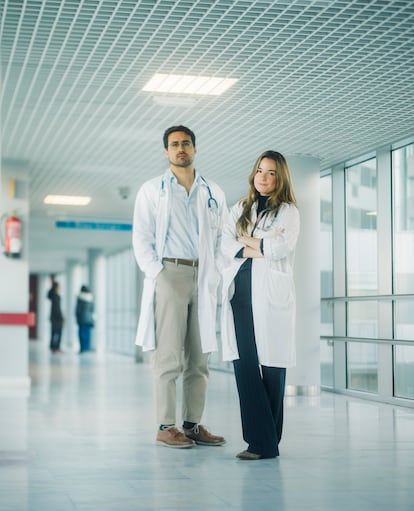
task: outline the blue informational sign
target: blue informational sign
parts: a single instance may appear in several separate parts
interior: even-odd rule
[[[88,221],[67,221],[59,220],[54,223],[57,228],[72,229],[81,229],[115,231],[132,231],[132,225],[125,223],[102,222]]]

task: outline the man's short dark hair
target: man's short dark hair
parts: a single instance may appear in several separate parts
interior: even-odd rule
[[[185,126],[181,125],[177,125],[179,126],[173,126],[167,129],[164,133],[163,138],[164,148],[167,149],[168,147],[168,138],[171,133],[178,132],[183,132],[190,136],[192,141],[193,146],[196,147],[196,138],[194,132],[190,129]]]

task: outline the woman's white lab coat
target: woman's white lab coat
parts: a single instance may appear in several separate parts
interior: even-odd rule
[[[155,335],[154,297],[156,277],[163,268],[162,260],[170,215],[171,199],[170,180],[171,173],[167,172],[164,176],[159,176],[146,182],[139,190],[135,202],[133,224],[133,248],[138,265],[145,275],[136,340],[136,344],[141,346],[145,352],[156,348]],[[201,178],[197,195],[197,205],[199,224],[198,306],[198,311],[202,348],[205,353],[217,350],[216,322],[217,306],[217,292],[220,276],[217,264],[218,260],[223,220],[223,214],[227,213],[224,193],[216,184]],[[214,201],[210,200],[209,188]]]
[[[273,367],[293,367],[296,362],[295,337],[295,321],[296,305],[293,272],[294,254],[300,226],[298,209],[293,204],[282,204],[277,215],[270,218],[266,215],[259,222],[252,236],[263,239],[263,258],[252,258],[252,303],[253,319],[257,349],[260,364]],[[241,214],[242,207],[240,201],[231,209],[229,222],[223,227],[222,248],[224,259],[222,298],[221,329],[223,356],[224,361],[239,359],[236,339],[233,314],[230,301],[234,293],[234,278],[245,259],[234,257],[243,246],[236,238],[236,223]],[[252,209],[252,221],[254,226],[257,216],[256,204]],[[281,235],[274,234],[278,229],[285,229]]]

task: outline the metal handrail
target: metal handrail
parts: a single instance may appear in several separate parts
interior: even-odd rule
[[[393,294],[391,295],[358,295],[352,296],[330,297],[321,297],[321,301],[330,302],[340,302],[363,301],[394,301],[402,299],[402,300],[409,299],[414,299],[414,294]]]
[[[403,345],[410,345],[410,346],[414,345],[414,339],[410,340],[382,338],[373,338],[351,337],[342,336],[330,335],[332,336],[326,335],[321,335],[320,339],[328,340],[336,342],[346,342],[373,343],[380,344]]]

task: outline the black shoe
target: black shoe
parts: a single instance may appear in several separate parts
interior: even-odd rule
[[[252,453],[246,450],[244,450],[236,455],[236,457],[242,460],[257,460],[262,459],[262,456],[258,454]]]
[[[250,452],[251,451],[244,450],[236,455],[236,457],[242,460],[253,460],[268,459],[275,458],[279,455],[266,456]]]

